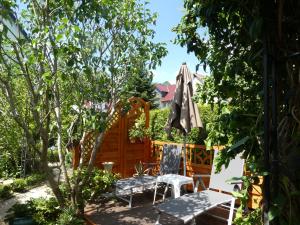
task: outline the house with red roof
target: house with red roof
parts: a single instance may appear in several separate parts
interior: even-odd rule
[[[175,84],[156,84],[155,87],[156,87],[157,97],[159,105],[159,108],[169,107],[174,97],[176,86]]]

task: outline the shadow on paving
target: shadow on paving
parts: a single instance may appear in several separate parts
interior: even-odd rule
[[[135,194],[133,198],[133,206],[130,210],[127,203],[121,200],[117,199],[104,200],[100,202],[102,203],[88,205],[85,210],[85,216],[95,224],[100,225],[117,225],[115,224],[124,225],[154,225],[158,214],[157,213],[152,205],[153,197],[153,192],[147,192],[142,194]],[[226,224],[226,223],[210,218],[207,216],[201,216],[197,218],[197,224],[206,225],[222,225]],[[160,219],[160,223],[164,225],[182,225],[183,222],[172,217],[162,214]]]

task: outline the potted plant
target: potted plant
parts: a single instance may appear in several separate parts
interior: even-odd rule
[[[104,170],[108,172],[112,172],[112,167],[113,169],[114,162],[103,162],[102,164],[104,168]]]
[[[145,175],[146,171],[144,170],[144,166],[142,162],[141,161],[137,163],[136,162],[135,167],[136,173],[132,176],[136,177],[141,177]]]
[[[135,141],[143,142],[144,139],[148,137],[150,137],[150,129],[146,127],[146,123],[145,116],[144,114],[140,114],[142,115],[137,119],[136,120],[134,124],[129,130],[129,138],[131,143],[135,143]]]

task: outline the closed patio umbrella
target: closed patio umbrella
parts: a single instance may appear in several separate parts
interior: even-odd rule
[[[198,109],[197,104],[192,101],[193,93],[192,79],[192,75],[187,66],[186,63],[183,63],[176,78],[176,88],[174,98],[171,105],[171,110],[168,121],[166,129],[170,134],[172,127],[176,128],[180,130],[184,137],[184,146],[183,144],[184,152],[184,176],[186,176],[186,135],[190,132],[192,128],[197,128],[195,127],[201,128],[203,127],[202,122],[200,118]]]

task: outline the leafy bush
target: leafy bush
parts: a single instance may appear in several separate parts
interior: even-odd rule
[[[130,140],[134,140],[136,139],[141,141],[145,138],[150,136],[150,129],[146,127],[145,121],[146,121],[145,115],[143,112],[136,120],[132,127],[130,128],[129,132],[129,136]]]
[[[85,186],[83,190],[83,195],[85,200],[88,201],[92,201],[98,198],[103,193],[107,192],[111,188],[114,183],[119,177],[119,175],[109,172],[95,168],[90,175],[88,185]]]
[[[27,191],[30,187],[40,183],[45,180],[45,175],[39,174],[31,174],[31,175],[25,178],[21,178],[15,179],[11,185],[10,186],[10,190],[14,191],[15,192],[23,192]]]
[[[19,179],[15,179],[11,185],[12,186],[12,190],[15,192],[25,192],[27,189],[28,184],[27,183],[26,179],[20,178]]]
[[[45,180],[45,175],[36,173],[37,174],[32,174],[26,178],[27,185],[32,186],[33,186],[40,183]]]
[[[1,101],[0,124],[0,178],[5,178],[14,177],[20,172],[21,158],[21,152],[23,145],[23,138],[23,133],[21,129],[12,117],[5,113],[1,113],[6,111],[8,105]],[[0,98],[2,101],[3,97],[1,94]]]
[[[165,109],[150,110],[150,122],[151,138],[152,140],[167,141],[171,141],[179,143],[183,142],[183,135],[174,128],[173,128],[171,133],[173,138],[168,137],[167,133],[165,130],[166,124],[168,120],[170,112],[170,108],[163,108]],[[215,110],[208,105],[203,105],[198,105],[200,115],[204,128],[204,129],[193,128],[189,134],[188,133],[187,142],[193,144],[204,144],[204,140],[207,136],[207,132],[209,132],[209,123],[214,122],[217,116],[216,108]]]
[[[57,200],[53,197],[48,199],[42,198],[32,199],[26,202],[26,204],[20,204],[18,203],[13,206],[9,211],[10,214],[6,217],[7,220],[18,217],[32,217],[35,223],[41,225],[81,225],[85,224],[83,220],[77,217],[74,209],[70,207],[63,210],[59,207]]]
[[[68,187],[67,183],[63,182],[59,185],[59,188],[61,192],[61,193],[65,199],[68,199],[69,198],[71,194],[69,190],[68,191]]]
[[[9,219],[18,217],[22,217],[31,216],[33,213],[33,211],[29,204],[25,203],[26,204],[17,203],[13,205],[8,211],[9,214],[6,217],[6,219]]]
[[[32,199],[27,202],[24,204],[17,203],[10,208],[8,212],[11,213],[5,218],[9,220],[13,218],[22,217],[32,217],[34,221],[36,224],[47,225],[52,225],[57,224],[56,221],[62,211],[59,206],[57,200],[54,198],[47,199],[45,198],[38,198],[36,199]]]
[[[59,214],[62,212],[57,201],[54,197],[48,199],[42,198],[33,199],[27,202],[28,205],[31,210],[33,219],[39,224],[55,224],[55,219],[58,218]]]
[[[71,207],[64,210],[63,211],[59,216],[58,220],[56,222],[57,225],[83,225],[85,224],[84,220],[77,217],[75,210]]]
[[[11,187],[10,185],[1,185],[0,183],[0,199],[6,199],[8,198],[12,195],[11,190],[12,192]]]
[[[48,161],[52,163],[57,162],[59,162],[59,157],[58,150],[56,149],[53,150],[49,149],[48,152]]]

